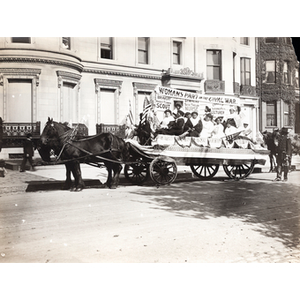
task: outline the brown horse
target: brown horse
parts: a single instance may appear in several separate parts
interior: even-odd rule
[[[102,133],[98,135],[86,137],[78,140],[72,136],[73,130],[64,124],[53,121],[49,117],[41,136],[41,149],[52,149],[57,156],[64,161],[67,161],[66,165],[67,171],[71,171],[74,175],[76,188],[80,190],[84,187],[80,169],[80,162],[91,164],[102,162],[106,167],[108,172],[108,176],[106,184],[109,188],[116,188],[119,182],[119,176],[122,169],[121,163],[129,159],[129,154],[130,144],[125,142],[124,140],[110,133]]]

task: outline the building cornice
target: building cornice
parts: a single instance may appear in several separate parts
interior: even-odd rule
[[[84,67],[83,72],[88,73],[104,75],[116,76],[125,77],[141,78],[146,79],[150,79],[161,80],[161,75],[159,76],[147,74],[134,73],[128,72],[116,71],[110,70],[92,69],[85,68]]]
[[[1,57],[0,55],[0,63],[33,63],[44,64],[48,64],[66,67],[74,69],[80,72],[82,72],[83,68],[83,66],[79,63],[64,60],[52,59],[32,57]]]

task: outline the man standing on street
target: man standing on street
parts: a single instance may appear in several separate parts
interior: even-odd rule
[[[291,159],[292,153],[291,139],[288,136],[288,127],[283,127],[280,131],[279,136],[275,137],[274,142],[277,147],[276,148],[276,154],[277,172],[277,176],[274,181],[281,181],[282,177],[282,170],[284,173],[284,177],[283,181],[287,181],[288,179],[288,174],[290,166]]]
[[[34,156],[34,150],[32,138],[32,136],[29,132],[29,134],[27,134],[27,137],[23,144],[23,155],[24,155],[20,170],[20,172],[24,172],[25,171],[25,167],[27,160],[28,160],[30,164],[33,171],[35,170],[33,165],[33,161],[32,157]]]

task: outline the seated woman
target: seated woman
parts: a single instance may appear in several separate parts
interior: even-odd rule
[[[177,118],[173,121],[169,123],[169,128],[167,129],[163,129],[161,130],[161,134],[172,135],[180,136],[183,132],[184,124],[184,112],[180,110],[179,109],[177,116]]]
[[[201,119],[198,117],[198,113],[196,112],[192,112],[192,117],[187,120],[184,126],[184,132],[185,136],[199,137],[203,127]]]
[[[168,128],[168,125],[170,122],[175,120],[173,116],[172,117],[172,113],[171,110],[168,109],[164,111],[164,117],[162,121],[159,126],[160,129],[164,129]]]
[[[234,134],[238,132],[238,130],[235,125],[235,121],[232,119],[228,119],[226,124],[225,135],[228,136]]]
[[[170,122],[173,122],[175,120],[172,114],[171,110],[168,109],[164,111],[164,117],[162,121],[159,125],[154,134],[154,136],[157,136],[159,134],[163,134],[164,130],[168,129],[169,127]]]
[[[225,129],[223,125],[222,124],[222,118],[224,117],[218,117],[215,119],[215,123],[214,128],[212,132],[212,137],[215,138],[221,138],[225,137],[224,129]]]
[[[245,120],[243,123],[242,133],[241,131],[240,135],[243,136],[247,137],[250,138],[252,137],[250,136],[252,132],[252,131],[248,123],[249,122]]]
[[[206,114],[202,122],[203,127],[200,136],[202,138],[210,138],[214,129],[214,125],[212,121],[213,117],[211,114]]]

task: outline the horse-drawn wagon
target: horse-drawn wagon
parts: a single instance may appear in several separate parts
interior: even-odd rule
[[[180,138],[179,136],[158,135],[152,142],[152,146],[143,146],[134,140],[125,140],[107,132],[96,135],[78,139],[73,129],[63,124],[55,122],[49,118],[42,133],[39,152],[44,160],[50,162],[50,152],[56,153],[57,163],[65,163],[67,171],[67,178],[66,183],[70,184],[70,174],[74,175],[76,188],[80,191],[84,186],[81,176],[80,163],[85,163],[98,167],[105,165],[108,171],[107,186],[111,188],[117,186],[121,169],[121,165],[125,165],[124,172],[127,179],[132,183],[141,184],[149,177],[158,185],[170,184],[177,178],[177,165],[188,165],[194,174],[201,179],[209,179],[216,175],[221,164],[227,176],[233,179],[242,179],[248,177],[253,171],[255,164],[265,164],[265,155],[270,152],[245,137],[233,136],[222,139],[215,139],[195,137]]]
[[[265,165],[266,160],[264,155],[268,155],[269,151],[257,144],[255,144],[249,139],[243,137],[233,136],[227,139],[207,139],[191,137],[186,137],[183,139],[177,136],[158,135],[156,139],[153,141],[151,146],[142,146],[133,140],[129,141],[137,155],[136,161],[126,164],[124,170],[126,178],[135,184],[140,184],[147,180],[149,174],[154,182],[159,185],[168,184],[172,183],[177,177],[177,165],[186,165],[190,167],[194,175],[203,180],[212,179],[217,173],[221,165],[229,178],[237,180],[247,178],[253,171],[255,164]]]

